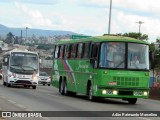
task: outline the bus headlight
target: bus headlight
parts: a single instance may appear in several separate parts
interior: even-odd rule
[[[106,94],[108,92],[106,90],[102,90],[102,94]]]
[[[38,80],[38,78],[34,73],[32,76],[32,80]]]
[[[113,94],[116,95],[118,94],[118,91],[117,90],[113,90]]]
[[[148,94],[148,92],[144,91],[144,96],[147,96]]]

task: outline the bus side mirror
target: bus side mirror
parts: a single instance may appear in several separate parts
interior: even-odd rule
[[[40,65],[42,62],[42,60],[40,58],[39,61]]]
[[[5,57],[3,60],[3,64],[6,65],[8,65],[8,57]]]
[[[8,62],[8,58],[4,58],[4,62],[7,63]]]

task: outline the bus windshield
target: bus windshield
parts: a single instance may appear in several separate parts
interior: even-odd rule
[[[105,42],[107,43],[102,43],[101,47],[100,58],[99,67],[108,68],[113,68],[130,69],[149,70],[149,65],[148,52],[148,45],[133,43],[127,43],[128,48],[126,48],[126,43],[122,42]],[[127,58],[129,59],[126,59]]]
[[[10,57],[11,57],[10,60],[10,69],[12,72],[25,71],[25,72],[27,71],[32,73],[33,72],[37,72],[38,70],[38,58],[36,54],[24,53],[12,53]]]

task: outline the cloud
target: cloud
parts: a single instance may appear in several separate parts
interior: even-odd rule
[[[36,26],[41,27],[48,27],[52,26],[52,21],[48,18],[47,17],[42,15],[42,14],[39,10],[35,9],[30,9],[32,8],[27,7],[27,5],[18,3],[19,2],[15,2],[16,7],[21,11],[22,11],[23,15],[24,13],[26,18],[25,22],[27,22],[22,24],[27,25],[31,27],[32,26],[38,27]]]
[[[155,40],[158,36],[160,33],[158,30],[160,27],[160,19],[156,18],[149,17],[136,15],[130,14],[126,14],[125,12],[119,11],[113,11],[115,14],[112,19],[111,26],[111,32],[113,33],[117,33],[134,32],[139,32],[139,24],[135,23],[138,21],[142,21],[144,22],[141,26],[141,32],[142,34],[146,34],[150,36],[149,37],[150,41],[155,41]]]
[[[1,0],[0,2],[6,2],[4,3],[9,2],[16,2],[23,3],[32,4],[36,4],[47,5],[56,4],[62,0],[57,1],[59,0]]]
[[[155,17],[160,16],[159,13],[160,9],[159,4],[160,6],[160,1],[158,0],[154,0],[154,3],[153,0],[140,0],[135,2],[134,0],[112,0],[112,9],[116,9],[120,11],[123,11],[127,13],[136,14],[144,16],[151,16]],[[82,6],[87,7],[104,8],[109,8],[110,4],[110,0],[75,0],[77,4],[81,5]]]

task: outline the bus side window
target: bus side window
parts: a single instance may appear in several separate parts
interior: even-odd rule
[[[58,49],[58,57],[56,58],[60,58],[60,54],[61,46],[59,46]]]
[[[67,58],[65,59],[70,58],[70,53],[71,49],[70,51],[71,45],[70,46],[69,44],[65,46],[65,53],[64,58]]]
[[[98,64],[98,55],[99,47],[99,43],[95,43],[97,44],[92,45],[92,49],[91,58],[91,63],[94,68],[96,68]]]
[[[64,54],[63,53],[64,49],[63,51],[64,47],[62,44],[59,51],[59,58],[63,59],[64,55],[63,57]]]
[[[56,46],[55,49],[55,53],[54,58],[58,58],[58,56],[59,46]]]
[[[90,44],[91,43],[85,43],[84,46],[84,51],[83,58],[88,58],[89,56]]]
[[[77,54],[77,58],[81,58],[82,57],[83,47],[83,43],[79,43],[78,46]]]
[[[72,44],[71,51],[71,58],[75,58],[76,56],[77,44]]]

